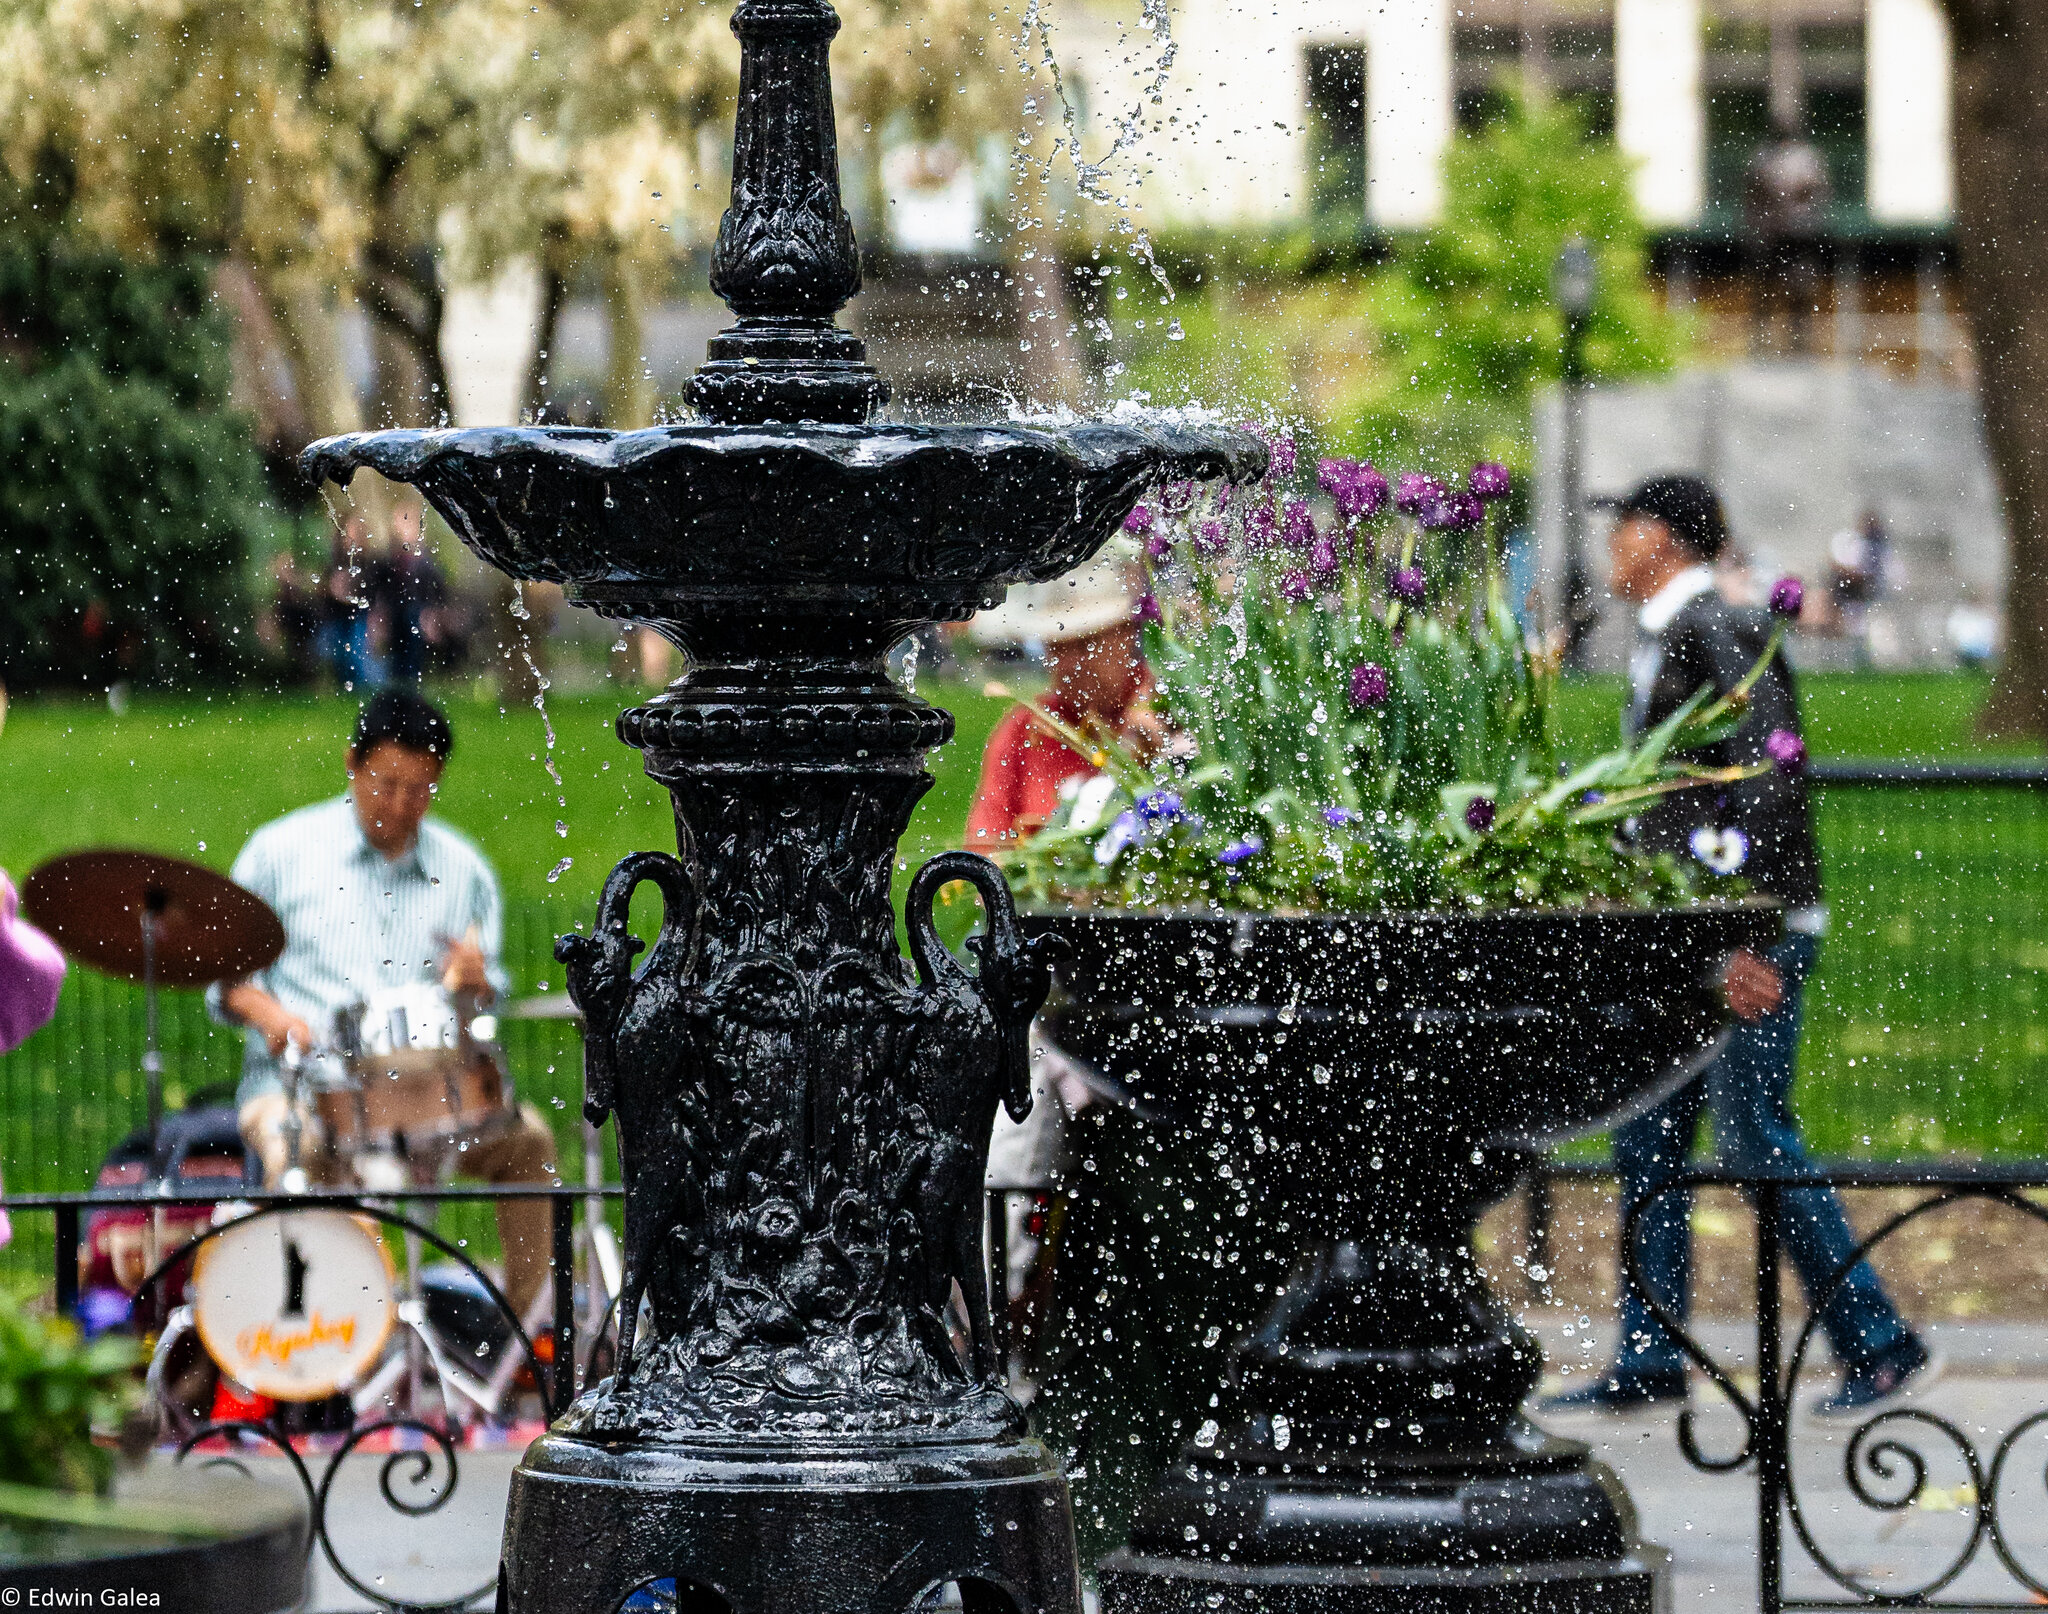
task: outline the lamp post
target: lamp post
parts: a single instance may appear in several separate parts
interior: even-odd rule
[[[1553,296],[1565,320],[1562,359],[1563,406],[1561,472],[1564,531],[1564,588],[1563,611],[1568,665],[1582,666],[1584,641],[1597,618],[1585,552],[1585,506],[1583,476],[1584,398],[1587,386],[1584,359],[1585,339],[1597,290],[1597,266],[1586,240],[1576,235],[1568,239],[1554,263],[1551,278]]]

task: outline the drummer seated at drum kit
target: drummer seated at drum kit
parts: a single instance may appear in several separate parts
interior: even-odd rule
[[[310,1180],[388,1189],[375,1169],[401,1156],[417,1178],[422,1160],[492,1184],[557,1183],[553,1132],[532,1105],[514,1105],[500,1070],[488,1069],[489,1101],[464,1107],[480,1046],[490,1042],[484,1014],[507,983],[499,961],[503,906],[493,871],[470,841],[427,814],[454,743],[446,715],[413,690],[389,687],[364,705],[345,756],[349,787],[343,797],[302,808],[256,830],[232,866],[232,879],[270,904],[284,924],[287,945],[274,962],[247,978],[209,989],[208,1005],[219,1018],[248,1030],[238,1101],[240,1129],[274,1188],[284,1179],[295,1150]],[[496,1212],[505,1252],[505,1295],[524,1317],[546,1280],[550,1247],[550,1205],[534,1198],[499,1202]],[[441,1050],[442,1034],[425,1035],[421,1004],[439,1004],[450,1035],[429,1090],[435,1110],[401,1127],[376,1107],[396,1103],[402,1063],[424,1045]],[[339,1084],[319,1071],[345,1072]]]

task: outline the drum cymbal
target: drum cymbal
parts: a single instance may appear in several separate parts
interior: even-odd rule
[[[281,921],[264,901],[222,876],[196,864],[154,853],[120,849],[96,849],[68,854],[41,865],[27,877],[22,893],[28,916],[71,955],[106,973],[139,981],[143,974],[142,914],[146,909],[157,913],[155,976],[160,985],[193,986],[245,976],[273,962],[287,941]]]

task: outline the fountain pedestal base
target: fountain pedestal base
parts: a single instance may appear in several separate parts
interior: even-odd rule
[[[1181,1614],[1192,1609],[1207,1614],[1671,1614],[1668,1553],[1646,1545],[1615,1561],[1574,1561],[1468,1569],[1213,1565],[1118,1551],[1098,1567],[1102,1614]]]
[[[676,1608],[696,1614],[907,1614],[950,1582],[959,1586],[965,1614],[1081,1614],[1070,1498],[1056,1461],[1028,1439],[907,1447],[893,1455],[875,1446],[766,1451],[641,1445],[619,1448],[551,1434],[533,1445],[512,1480],[499,1604],[501,1614],[615,1614],[639,1588],[672,1581]]]

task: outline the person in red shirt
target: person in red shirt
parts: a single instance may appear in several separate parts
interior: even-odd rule
[[[1139,613],[1141,597],[1128,568],[1110,560],[1100,562],[1052,583],[1016,587],[1001,608],[977,616],[970,631],[979,643],[1040,644],[1051,685],[1039,703],[1060,720],[1083,733],[1102,731],[1142,745],[1157,738],[1158,724],[1145,699],[1152,683],[1143,659]],[[1020,705],[998,724],[986,745],[978,790],[966,823],[966,847],[986,853],[1038,829],[1059,809],[1072,782],[1098,772],[1098,765],[1047,730],[1031,710]]]

